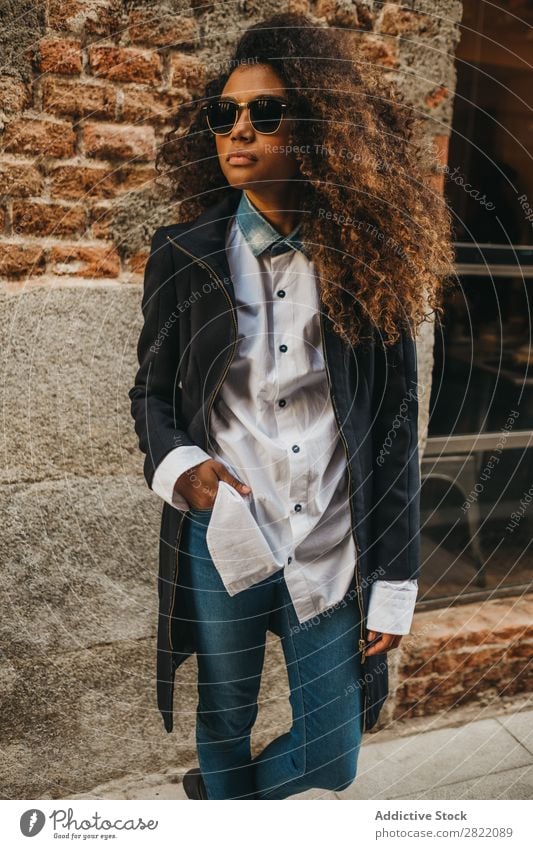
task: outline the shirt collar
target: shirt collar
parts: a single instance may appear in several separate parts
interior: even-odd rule
[[[300,228],[301,222],[297,224],[290,234],[284,236],[277,231],[251,202],[243,189],[236,213],[237,223],[252,252],[256,257],[268,248],[273,256],[293,249],[304,252],[302,242],[296,235]]]

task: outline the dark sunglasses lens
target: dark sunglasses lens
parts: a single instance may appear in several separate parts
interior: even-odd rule
[[[256,131],[262,133],[274,133],[280,125],[283,113],[283,107],[279,101],[268,99],[253,101],[250,105],[250,119],[253,126]]]
[[[209,126],[214,133],[225,134],[229,133],[233,127],[235,123],[237,112],[237,104],[230,102],[214,102],[208,105],[207,113]]]

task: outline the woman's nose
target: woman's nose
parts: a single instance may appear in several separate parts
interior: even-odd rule
[[[249,113],[248,106],[240,110],[237,120],[233,128],[232,135],[238,137],[244,134],[248,135],[253,134],[254,131],[249,119]]]

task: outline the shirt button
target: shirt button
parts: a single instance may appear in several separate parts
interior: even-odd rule
[[[292,446],[292,450],[294,453],[298,453],[300,451],[300,447],[298,445],[294,445]]]
[[[302,509],[302,505],[298,503],[299,504],[296,504],[294,508],[296,512],[300,512]]]
[[[277,292],[278,297],[282,298],[285,297],[286,291],[282,289]]]
[[[287,403],[285,399],[280,399],[282,400],[279,400],[278,404],[280,407],[284,407],[286,404]]]
[[[279,346],[279,350],[282,352],[286,352],[288,350],[287,345],[283,344]]]

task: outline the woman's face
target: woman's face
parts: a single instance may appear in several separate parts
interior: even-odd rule
[[[230,134],[223,136],[219,135],[215,136],[220,166],[228,182],[232,187],[241,189],[250,188],[259,196],[271,188],[280,189],[285,181],[295,177],[298,173],[298,163],[293,153],[286,150],[289,145],[289,135],[292,119],[284,117],[277,132],[272,134],[262,134],[256,131],[249,120],[248,109],[243,109]],[[287,100],[287,93],[282,81],[270,66],[257,64],[237,68],[232,72],[221,94],[246,103],[260,95],[270,95]],[[238,150],[246,152],[247,158],[231,157],[231,153]]]

